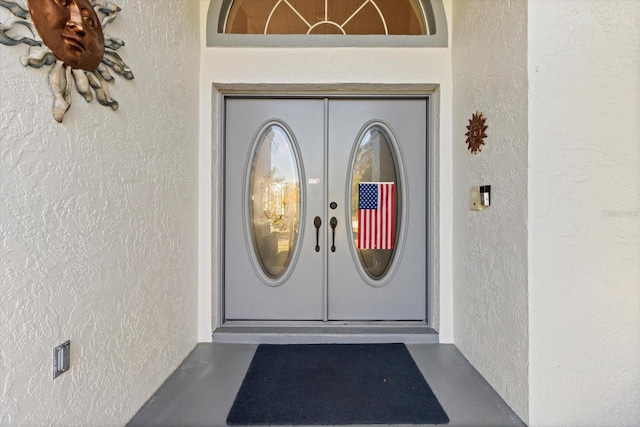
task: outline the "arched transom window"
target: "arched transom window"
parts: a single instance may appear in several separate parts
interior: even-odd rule
[[[418,0],[234,0],[224,21],[224,34],[272,34],[287,35],[291,34],[352,35],[432,35],[435,31],[429,27],[422,1]]]

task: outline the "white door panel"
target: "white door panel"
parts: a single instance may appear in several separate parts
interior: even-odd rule
[[[324,276],[323,253],[315,251],[315,230],[312,218],[323,213],[323,190],[321,185],[305,185],[307,177],[322,177],[324,170],[324,100],[228,99],[226,103],[225,160],[225,319],[259,320],[323,320],[323,290]],[[271,124],[287,131],[293,147],[298,150],[301,194],[297,242],[290,255],[287,267],[278,278],[264,271],[257,248],[261,246],[271,246],[274,258],[284,253],[278,231],[259,236],[252,232],[251,198],[249,181],[254,160],[252,156],[261,129],[265,131]],[[278,225],[277,220],[264,217],[259,227],[273,227]],[[271,148],[275,158],[276,150],[282,150],[282,140],[273,139]],[[258,168],[257,172],[262,176],[270,171]],[[275,159],[271,166],[276,170],[278,165]],[[253,197],[263,197],[262,193]],[[266,257],[264,249],[262,258]]]
[[[225,104],[225,211],[224,276],[225,320],[426,320],[426,131],[427,99],[271,99],[227,98]],[[359,182],[390,182],[394,192],[390,223],[392,249],[378,249],[358,249],[359,222],[357,212]],[[337,223],[334,233],[330,225],[333,217]],[[316,216],[321,223],[317,231],[314,222]]]
[[[339,100],[330,100],[328,137],[329,145],[329,199],[342,204],[342,208],[335,211],[339,225],[336,232],[336,251],[329,254],[328,293],[329,320],[424,320],[426,311],[426,129],[426,100]],[[351,229],[355,220],[352,214],[351,203],[357,203],[357,199],[351,195],[350,174],[355,162],[354,156],[359,140],[366,136],[366,129],[379,129],[383,139],[389,139],[395,167],[385,169],[395,169],[397,197],[396,235],[393,250],[356,250],[355,245],[355,234]],[[390,253],[392,258],[384,273],[379,277],[369,277],[361,261],[362,255],[373,259],[377,256],[382,257],[383,271],[386,258]],[[384,173],[385,166],[374,163],[377,171],[366,177],[365,181],[390,181],[392,173]]]

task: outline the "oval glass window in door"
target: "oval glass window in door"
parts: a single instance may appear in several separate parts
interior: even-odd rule
[[[398,180],[397,154],[387,131],[379,125],[373,125],[366,130],[358,143],[353,160],[351,176],[351,215],[353,242],[362,268],[371,279],[378,281],[384,278],[392,264],[396,250],[396,243],[399,227],[401,201],[399,188],[402,184]]]
[[[300,170],[293,142],[283,127],[276,123],[265,127],[258,137],[253,152],[248,189],[250,226],[254,253],[265,275],[270,279],[279,279],[286,271],[292,259],[299,233],[301,191],[300,190]]]

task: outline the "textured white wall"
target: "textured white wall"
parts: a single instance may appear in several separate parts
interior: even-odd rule
[[[217,196],[221,190],[217,181],[218,137],[218,105],[212,105],[213,83],[235,84],[323,84],[328,86],[338,83],[366,84],[372,87],[376,84],[440,84],[439,127],[438,133],[440,174],[438,206],[440,214],[439,235],[440,252],[439,267],[439,329],[441,342],[452,342],[451,245],[451,50],[447,48],[259,48],[203,47],[201,59],[200,129],[201,133],[200,170],[201,185],[200,190],[200,293],[199,340],[211,341],[212,319],[217,317],[217,255],[215,250],[218,239],[215,216]],[[202,2],[201,7],[201,25],[206,25],[208,2]],[[444,1],[446,13],[450,17],[451,1]],[[200,42],[205,46],[203,34]]]
[[[453,209],[454,333],[456,345],[517,413],[526,421],[528,403],[527,222],[527,2],[521,1],[470,0],[453,2],[453,152]],[[465,132],[472,114],[478,111],[484,113],[488,124],[486,144],[480,153],[473,155],[467,148]],[[469,207],[470,186],[492,185],[492,206],[483,212],[471,211]]]
[[[532,426],[551,426],[640,425],[640,1],[529,1],[529,142],[530,290],[530,420]]]
[[[117,113],[95,103],[87,104],[76,92],[63,124],[56,123],[51,114],[52,98],[45,69],[22,68],[19,59],[27,47],[0,47],[0,425],[90,424],[107,425],[125,424],[196,344],[197,306],[198,65],[198,2],[171,0],[135,1],[121,0],[122,13],[107,31],[128,43],[120,52],[135,74],[133,82],[118,78],[110,92],[121,104]],[[53,381],[52,377],[52,348],[67,339],[72,341],[71,370]]]

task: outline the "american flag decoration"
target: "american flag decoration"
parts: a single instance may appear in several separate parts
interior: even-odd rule
[[[391,182],[360,182],[358,192],[358,238],[357,247],[360,249],[393,249],[394,242],[395,220],[395,183]]]

